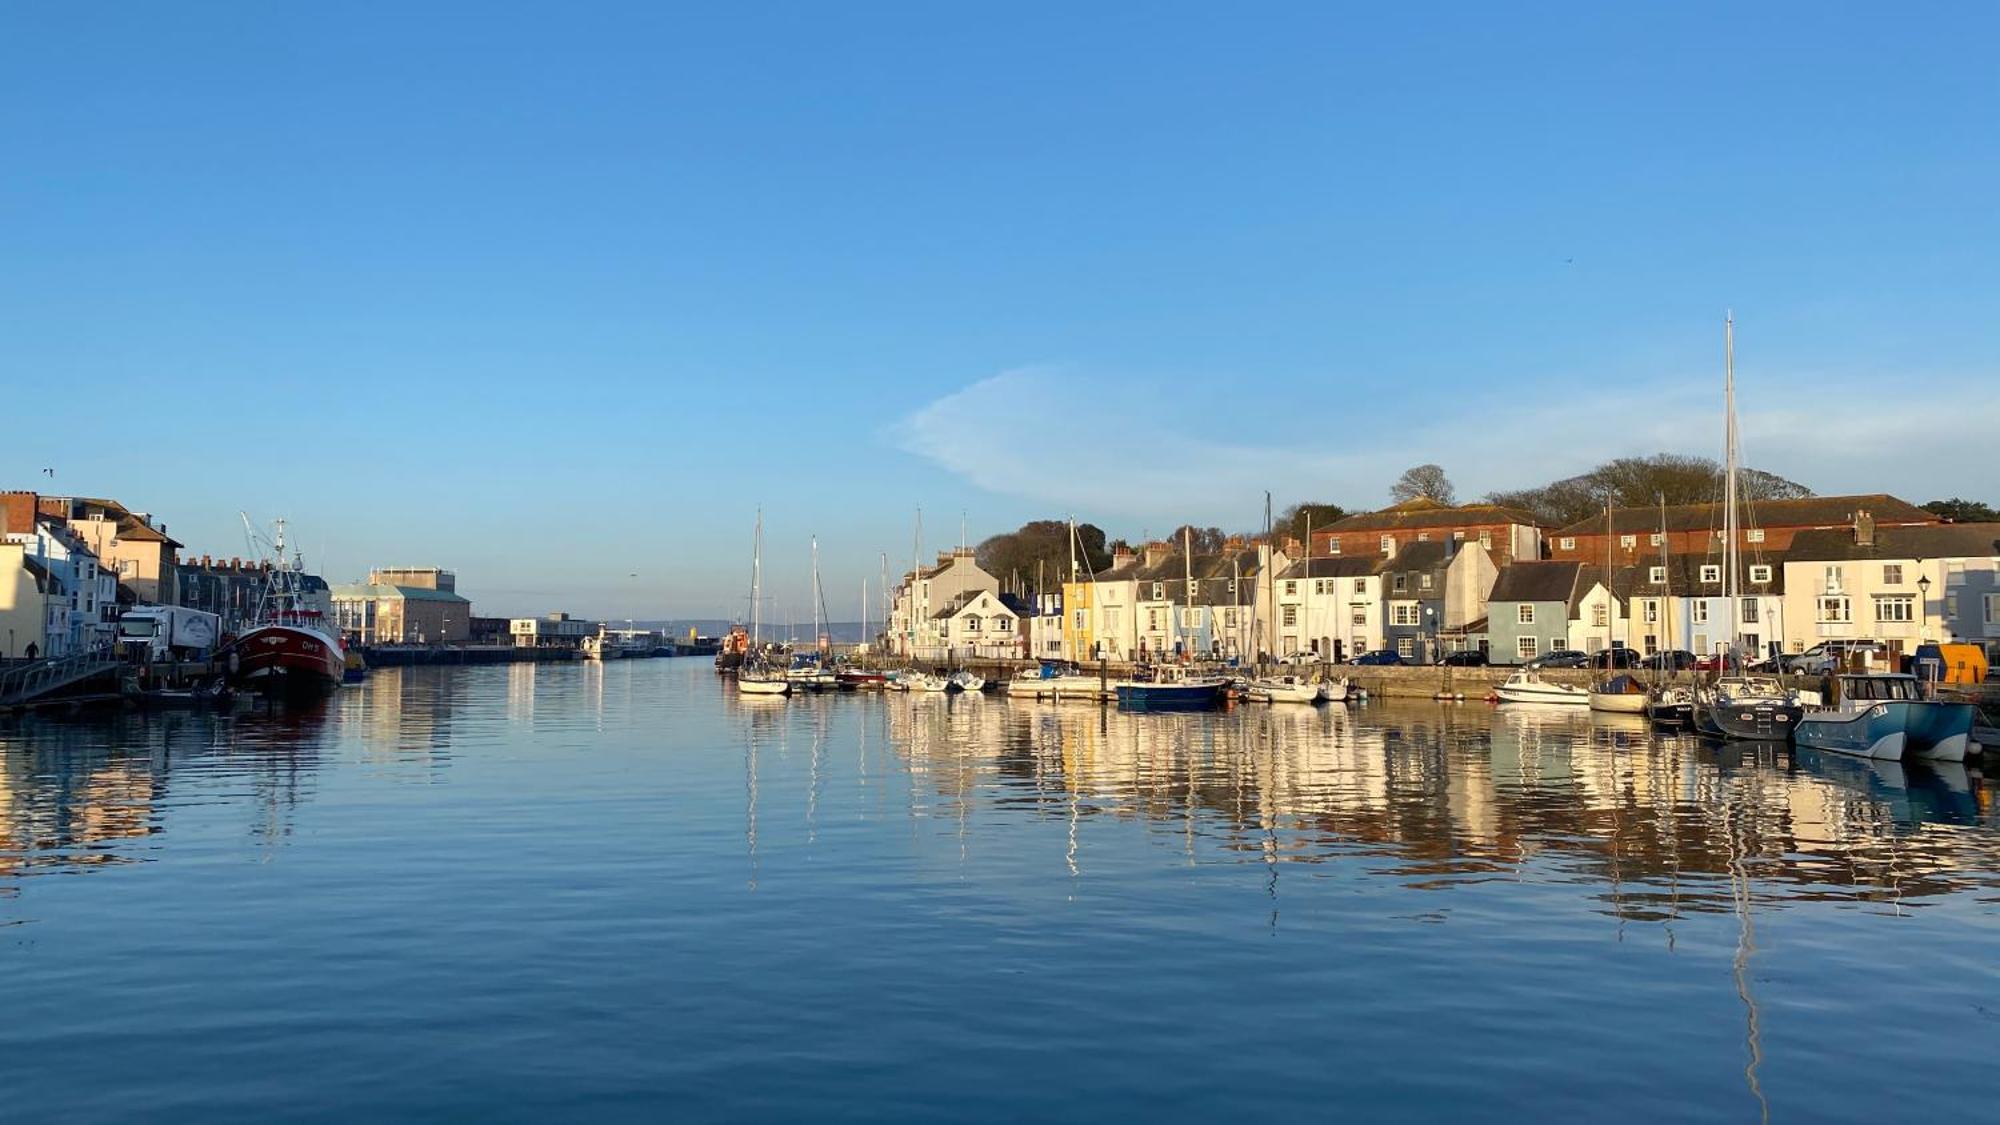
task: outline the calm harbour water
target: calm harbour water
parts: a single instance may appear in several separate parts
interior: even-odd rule
[[[1576,713],[1498,713],[1483,704],[1243,709],[1212,715],[1128,715],[1087,705],[870,695],[774,700],[736,697],[702,660],[382,671],[313,714],[0,720],[0,1078],[9,1120],[542,1119],[1230,1119],[1298,1113],[1378,1120],[1979,1120],[2000,1101],[2000,813],[1976,771],[1901,767],[1766,749],[1720,750]]]

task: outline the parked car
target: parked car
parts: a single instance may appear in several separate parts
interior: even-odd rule
[[[1597,669],[1626,670],[1640,668],[1644,662],[1643,658],[1637,650],[1623,647],[1596,651],[1589,656],[1590,666]]]
[[[1571,669],[1586,668],[1590,660],[1587,654],[1579,650],[1557,650],[1532,658],[1523,665],[1528,668]]]
[[[1888,653],[1885,645],[1878,641],[1867,639],[1841,639],[1822,641],[1800,653],[1787,654],[1779,658],[1782,670],[1796,674],[1815,675],[1831,671],[1857,654],[1866,654],[1874,662],[1886,662]]]
[[[1685,650],[1663,650],[1645,658],[1644,667],[1652,670],[1674,672],[1689,671],[1695,667],[1696,657],[1692,652]]]
[[[1356,657],[1352,663],[1356,665],[1401,665],[1406,663],[1399,654],[1392,650],[1385,649],[1366,652]]]
[[[1457,666],[1484,667],[1490,663],[1486,652],[1478,649],[1467,649],[1446,654],[1437,662],[1442,665]]]
[[[1716,652],[1698,657],[1695,662],[1694,669],[1701,672],[1716,672],[1727,673],[1741,670],[1741,659],[1722,652]]]

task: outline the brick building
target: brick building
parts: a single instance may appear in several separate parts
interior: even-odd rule
[[[1536,516],[1523,510],[1488,504],[1446,505],[1420,497],[1376,512],[1354,515],[1311,532],[1313,557],[1393,556],[1398,550],[1419,543],[1477,543],[1498,567],[1542,557],[1543,530]]]
[[[1852,528],[1858,513],[1872,517],[1875,526],[1885,528],[1934,525],[1941,521],[1933,514],[1885,493],[1743,503],[1740,513],[1744,533],[1740,548],[1747,566],[1761,551],[1777,555],[1787,551],[1794,537],[1805,531]],[[1611,511],[1609,535],[1614,536],[1611,559],[1614,565],[1639,565],[1660,557],[1663,537],[1669,555],[1720,555],[1723,545],[1723,506],[1717,503],[1658,507],[1618,508]],[[1607,524],[1602,514],[1555,531],[1548,536],[1550,558],[1602,565],[1606,558]]]

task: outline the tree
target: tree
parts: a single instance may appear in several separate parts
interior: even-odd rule
[[[1178,551],[1185,543],[1190,543],[1194,554],[1198,555],[1219,553],[1222,549],[1227,537],[1219,527],[1200,528],[1188,524],[1169,533],[1166,542]]]
[[[1957,498],[1930,501],[1920,506],[1924,509],[1950,522],[2000,522],[2000,511],[1985,503]]]
[[[1351,514],[1342,505],[1319,502],[1302,502],[1286,508],[1274,523],[1274,533],[1281,541],[1288,537],[1304,542],[1309,529],[1321,529]]]
[[[1724,495],[1724,467],[1710,458],[1662,453],[1649,457],[1620,458],[1605,463],[1585,473],[1531,489],[1489,493],[1486,502],[1530,511],[1550,526],[1563,527],[1601,514],[1607,499],[1616,507],[1650,507],[1663,501],[1669,505],[1720,503]],[[1794,499],[1814,495],[1807,487],[1765,471],[1746,468],[1739,472],[1739,492],[1745,501]]]
[[[1070,560],[1069,524],[1063,520],[1036,520],[1025,524],[1015,531],[992,536],[980,543],[975,550],[975,558],[981,567],[1004,582],[1018,581],[1025,588],[1034,586],[1038,573],[1048,589],[1068,579]],[[1080,523],[1076,526],[1078,567],[1085,573],[1109,568],[1111,558],[1105,544],[1105,532],[1093,525]]]
[[[1455,491],[1441,466],[1434,464],[1426,464],[1407,469],[1392,486],[1390,492],[1393,503],[1403,503],[1420,498],[1426,499],[1449,506],[1455,502]]]

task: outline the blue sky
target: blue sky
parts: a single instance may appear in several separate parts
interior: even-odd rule
[[[1128,537],[1183,522],[1256,525],[1264,491],[1368,507],[1410,463],[1444,463],[1464,496],[1539,483],[1622,453],[1718,451],[1721,313],[1736,309],[1747,460],[1819,488],[1999,498],[2000,304],[1995,10],[1981,6],[1705,5],[1102,5],[198,4],[9,6],[0,22],[0,381],[9,393],[0,483],[119,497],[157,512],[198,554],[240,551],[236,511],[287,516],[330,577],[354,576],[372,562],[452,565],[482,611],[664,616],[730,614],[743,608],[753,510],[764,506],[774,614],[805,606],[808,535],[819,534],[835,615],[852,617],[862,576],[908,564],[914,508],[925,507],[927,551],[1035,518],[1071,511]]]

